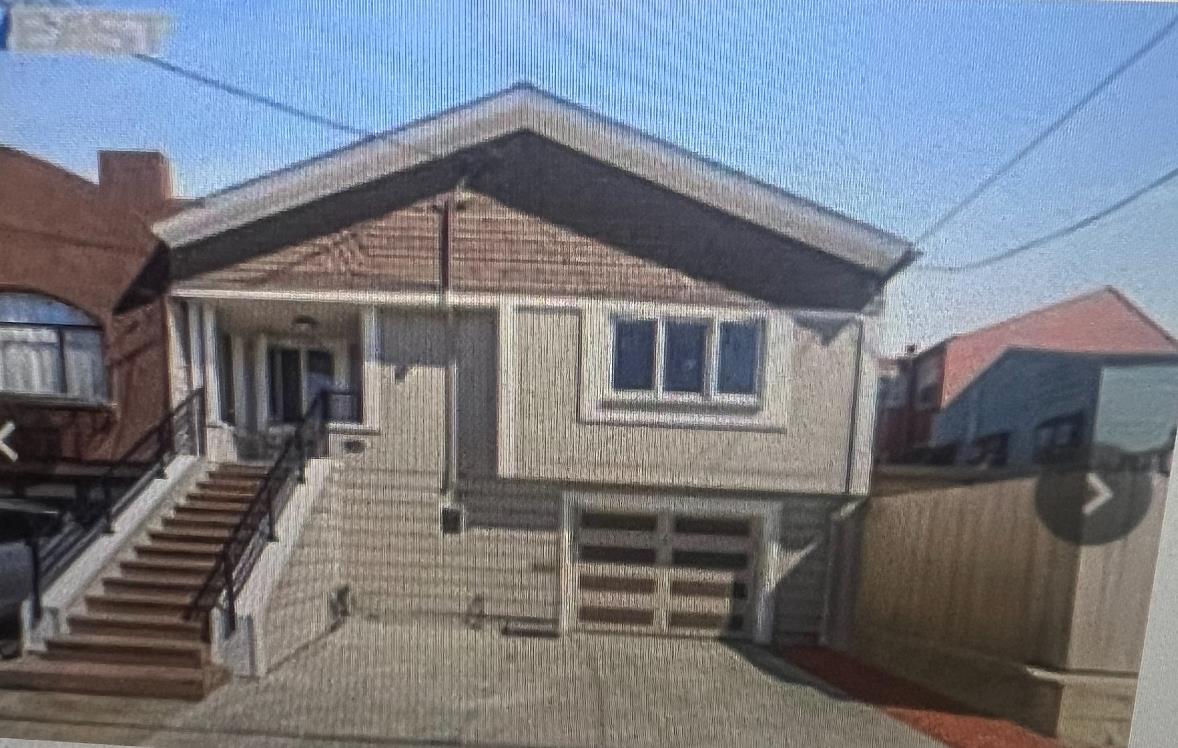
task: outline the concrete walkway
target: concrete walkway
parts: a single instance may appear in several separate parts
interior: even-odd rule
[[[199,703],[0,691],[0,736],[172,746],[260,747],[369,745],[578,746],[851,746],[902,748],[939,745],[875,709],[847,699],[806,674],[752,648],[740,649],[709,641],[575,635],[557,639],[504,638],[493,626],[477,632],[450,620],[385,623],[352,618],[339,629],[307,644],[263,679],[234,681]]]

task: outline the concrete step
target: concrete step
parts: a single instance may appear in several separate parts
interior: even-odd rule
[[[166,517],[161,523],[161,527],[178,530],[185,528],[202,529],[231,529],[237,526],[241,520],[241,516],[214,514],[201,515],[191,514],[177,514],[171,517]]]
[[[141,615],[167,617],[182,621],[184,616],[190,609],[193,596],[189,594],[154,594],[116,593],[112,592],[85,596],[86,610],[92,613],[102,613],[137,616]]]
[[[71,660],[76,661],[186,668],[200,668],[209,663],[208,645],[198,641],[178,641],[139,637],[109,636],[99,636],[80,634],[71,634],[63,637],[57,637],[47,640],[45,658],[51,660]]]
[[[122,696],[199,700],[229,679],[229,671],[217,666],[207,666],[200,668],[180,668],[54,660],[35,657],[28,657],[0,666],[0,688],[6,688]]]
[[[182,641],[206,641],[208,633],[206,620],[186,621],[160,616],[101,613],[82,613],[73,615],[68,618],[68,628],[70,633],[87,635],[102,636],[138,637]]]

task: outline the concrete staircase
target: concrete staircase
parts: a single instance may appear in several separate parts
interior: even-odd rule
[[[211,662],[209,610],[200,610],[192,621],[184,617],[214,564],[223,544],[256,493],[266,467],[228,464],[215,466],[161,520],[153,524],[126,555],[85,598],[84,608],[67,617],[67,633],[47,640],[45,652],[0,667],[0,687],[39,690],[198,700],[227,680],[229,671]]]

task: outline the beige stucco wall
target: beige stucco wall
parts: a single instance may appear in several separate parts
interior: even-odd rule
[[[753,429],[593,422],[585,419],[580,401],[583,318],[586,313],[579,309],[523,307],[514,310],[510,331],[512,338],[502,354],[510,356],[507,405],[502,412],[501,448],[508,457],[499,464],[510,476],[532,479],[816,493],[842,493],[846,486],[851,401],[855,390],[855,359],[860,333],[857,319],[794,315],[788,316],[789,351],[781,374],[788,379],[783,427]],[[852,481],[865,491],[868,450],[858,449],[863,465],[852,471]],[[868,439],[872,405],[860,406],[859,428]]]

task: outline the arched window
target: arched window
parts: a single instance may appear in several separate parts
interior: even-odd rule
[[[104,401],[108,397],[100,326],[86,313],[54,299],[32,293],[0,293],[0,393],[55,396],[87,401]]]

